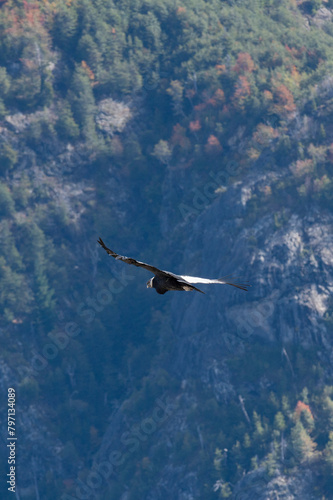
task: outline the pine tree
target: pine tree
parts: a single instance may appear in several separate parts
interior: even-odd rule
[[[324,454],[324,458],[326,463],[332,472],[333,472],[333,434],[332,430],[329,434],[329,439],[325,447]]]
[[[80,39],[78,43],[77,51],[78,57],[81,61],[85,61],[92,70],[98,75],[99,70],[103,59],[100,51],[97,44],[93,38],[90,34],[84,34]]]
[[[3,119],[7,113],[7,112],[3,99],[0,98],[0,119]]]
[[[254,439],[258,439],[262,440],[264,438],[265,430],[262,424],[261,418],[254,410],[253,415],[253,420],[255,427],[255,431],[253,435]]]
[[[278,412],[275,416],[274,421],[274,428],[275,428],[281,432],[282,432],[285,430],[286,426],[285,420],[283,415],[282,412]]]
[[[53,18],[53,24],[52,29],[53,39],[56,44],[62,49],[66,51],[72,51],[75,44],[75,40],[77,36],[78,28],[78,17],[77,12],[73,3],[71,6],[67,6],[63,5],[59,6]]]
[[[329,395],[325,395],[323,401],[323,408],[329,423],[330,427],[333,427],[333,401]],[[329,391],[325,391],[326,393]]]
[[[167,93],[171,96],[173,105],[173,110],[175,115],[183,114],[182,106],[183,100],[183,94],[184,88],[181,82],[177,80],[173,80],[175,81],[171,81],[170,86],[167,90]]]
[[[7,73],[6,68],[0,67],[0,98],[5,98],[7,95],[10,88],[10,79]]]
[[[68,96],[72,108],[75,121],[79,124],[82,135],[88,142],[92,146],[96,145],[97,138],[95,124],[96,105],[89,78],[86,71],[81,65],[77,65],[74,72]]]
[[[299,419],[294,426],[291,431],[292,448],[294,457],[298,462],[302,462],[313,457],[316,448],[316,444],[311,438]]]
[[[57,122],[56,123],[55,128],[59,136],[62,140],[73,141],[78,138],[80,133],[79,128],[74,119],[70,106],[68,102],[63,102],[60,109]]]

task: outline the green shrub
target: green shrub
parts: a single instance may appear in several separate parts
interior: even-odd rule
[[[5,173],[13,168],[17,161],[17,153],[9,144],[5,143],[4,144],[0,146],[0,173],[4,174]],[[0,108],[0,112],[1,114],[1,110]]]
[[[11,195],[10,191],[6,185],[2,183],[0,183],[0,216],[2,216],[11,215],[14,211],[14,202]]]
[[[40,147],[42,143],[53,138],[55,134],[54,126],[44,118],[39,120],[33,121],[27,128],[25,133],[27,144],[30,147],[34,149]]]
[[[5,107],[5,105],[2,99],[0,97],[0,119],[3,119],[7,113],[7,111]]]

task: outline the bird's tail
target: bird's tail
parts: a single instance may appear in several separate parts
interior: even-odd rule
[[[241,281],[241,278],[233,277],[232,275],[228,275],[218,279],[219,282],[236,287],[237,288],[246,291],[248,291],[248,288],[252,285],[247,281],[239,283],[238,280],[239,278]]]

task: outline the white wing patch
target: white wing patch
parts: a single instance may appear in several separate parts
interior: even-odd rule
[[[252,286],[247,282],[243,283],[238,283],[238,282],[234,280],[237,278],[235,278],[230,275],[229,276],[225,276],[220,279],[209,279],[197,277],[187,276],[181,276],[181,278],[185,280],[187,282],[192,284],[196,283],[211,284],[226,284],[241,289],[245,291],[248,291],[248,287]]]
[[[209,279],[197,277],[187,276],[181,276],[181,278],[188,282],[193,284],[196,283],[207,283],[205,284],[213,283],[226,284],[223,280],[213,279]]]

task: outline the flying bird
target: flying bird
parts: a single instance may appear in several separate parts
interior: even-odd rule
[[[174,290],[175,291],[192,291],[194,290],[204,294],[204,292],[199,289],[193,285],[199,283],[206,284],[225,284],[230,285],[245,291],[248,291],[249,284],[235,282],[231,275],[226,276],[219,279],[210,279],[181,275],[177,275],[170,272],[161,270],[148,264],[135,260],[135,259],[119,255],[107,247],[106,246],[101,238],[99,238],[98,242],[106,252],[117,260],[120,260],[128,264],[143,268],[153,273],[154,277],[147,282],[147,288],[154,288],[158,294],[164,294],[168,291]]]

